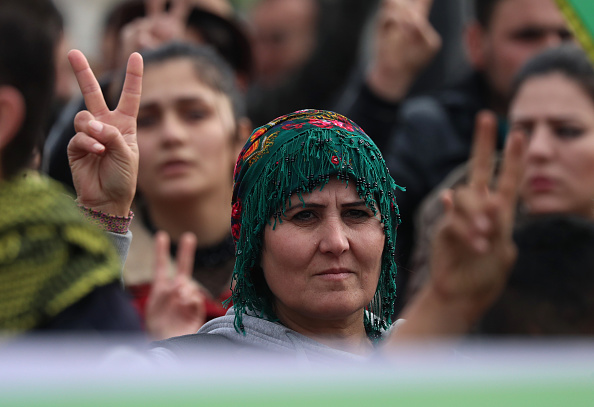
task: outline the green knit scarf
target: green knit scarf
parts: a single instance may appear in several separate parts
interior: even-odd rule
[[[0,267],[0,330],[15,333],[40,327],[47,323],[55,316],[87,295],[96,287],[115,281],[119,278],[120,261],[109,239],[81,216],[73,201],[58,184],[34,173],[14,176],[11,180],[0,182]]]

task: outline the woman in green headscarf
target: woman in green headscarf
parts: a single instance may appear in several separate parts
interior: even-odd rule
[[[479,137],[476,145],[474,177],[470,186],[443,196],[448,213],[435,244],[435,276],[420,297],[404,314],[407,321],[398,328],[398,335],[390,334],[395,294],[394,240],[400,219],[393,191],[399,187],[391,177],[379,150],[359,126],[341,115],[328,111],[303,110],[279,118],[255,130],[239,155],[234,174],[232,227],[237,259],[233,275],[232,309],[223,317],[210,321],[197,334],[180,340],[173,339],[161,344],[175,351],[181,344],[194,346],[202,341],[251,345],[269,350],[296,352],[309,358],[366,355],[387,337],[404,338],[463,333],[500,290],[515,254],[509,228],[517,183],[520,146],[515,136],[508,154],[511,158],[497,190],[490,193],[486,186],[490,176],[488,159],[493,149],[493,117],[487,116],[479,122]]]

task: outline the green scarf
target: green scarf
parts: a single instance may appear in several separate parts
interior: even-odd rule
[[[0,182],[0,271],[0,330],[10,331],[14,333],[43,326],[55,316],[87,295],[95,288],[118,280],[120,267],[119,259],[107,236],[86,221],[80,214],[74,203],[58,184],[33,172],[16,176],[9,180]]]
[[[236,312],[235,326],[238,331],[243,331],[242,314],[249,311],[259,316],[271,320],[275,319],[271,294],[265,282],[259,265],[262,248],[262,233],[265,226],[282,215],[292,194],[296,194],[303,200],[302,195],[325,185],[332,176],[346,182],[354,182],[358,193],[369,208],[379,208],[386,238],[382,258],[382,269],[374,298],[368,306],[365,315],[365,327],[370,338],[378,338],[381,331],[390,325],[396,294],[395,276],[396,268],[394,257],[396,230],[400,220],[394,193],[398,187],[390,175],[380,151],[360,127],[348,119],[336,113],[326,111],[304,110],[281,117],[255,130],[239,155],[234,174],[232,231],[236,244],[236,263],[233,275],[232,300]]]

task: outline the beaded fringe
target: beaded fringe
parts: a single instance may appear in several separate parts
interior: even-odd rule
[[[303,203],[303,193],[311,193],[315,188],[323,189],[332,176],[346,183],[355,182],[358,194],[372,210],[379,209],[384,227],[385,240],[380,278],[376,292],[365,313],[365,328],[371,339],[379,339],[382,330],[391,325],[396,293],[396,266],[394,258],[396,231],[400,218],[394,192],[396,188],[401,189],[390,176],[384,160],[375,146],[370,143],[368,138],[348,132],[315,128],[307,131],[284,144],[270,157],[259,179],[263,187],[258,186],[246,194],[242,206],[241,235],[236,248],[236,263],[233,275],[232,288],[233,294],[226,304],[232,300],[235,308],[235,327],[238,332],[244,332],[241,315],[248,310],[254,315],[272,320],[276,318],[270,298],[263,298],[256,290],[253,279],[253,271],[259,267],[263,227],[269,223],[274,227],[284,213],[292,194],[296,194]]]

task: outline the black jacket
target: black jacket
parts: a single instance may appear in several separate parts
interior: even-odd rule
[[[487,106],[488,95],[486,86],[478,73],[471,73],[455,86],[434,93],[430,95],[411,98],[400,105],[387,103],[378,98],[367,88],[363,85],[353,103],[345,113],[364,129],[376,143],[382,152],[392,175],[397,184],[406,188],[405,192],[397,191],[396,196],[402,220],[396,242],[396,257],[399,268],[397,285],[399,293],[404,292],[409,273],[407,267],[414,240],[414,218],[421,201],[457,166],[467,161],[470,155],[476,114]],[[503,144],[506,130],[505,124],[502,119],[500,124],[499,147]],[[403,307],[402,299],[403,295],[399,295],[400,299],[395,307],[398,311]]]

